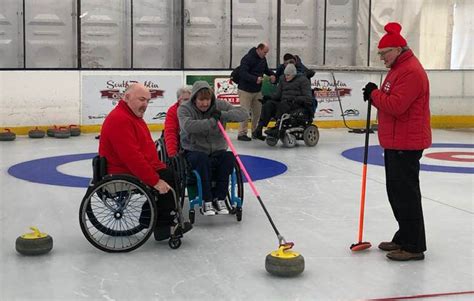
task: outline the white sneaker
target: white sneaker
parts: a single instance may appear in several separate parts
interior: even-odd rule
[[[224,200],[217,200],[216,203],[217,214],[229,214],[229,212],[226,205]]]
[[[215,215],[216,213],[215,209],[212,203],[213,202],[204,202],[204,204],[202,208],[201,207],[202,213],[202,214],[208,216]]]

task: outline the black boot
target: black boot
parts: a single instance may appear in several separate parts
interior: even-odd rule
[[[258,125],[256,129],[252,133],[252,138],[254,139],[258,139],[263,141],[266,139],[265,135],[264,137],[262,133],[263,127],[264,126]]]

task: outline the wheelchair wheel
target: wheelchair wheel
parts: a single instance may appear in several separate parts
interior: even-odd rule
[[[106,177],[88,190],[81,203],[79,215],[81,229],[85,237],[92,245],[101,250],[107,252],[128,252],[134,250],[144,244],[152,233],[156,222],[156,210],[155,199],[152,193],[140,181],[133,177],[125,175],[117,175],[115,176]]]
[[[310,125],[305,129],[303,133],[303,137],[304,141],[307,146],[314,146],[318,143],[319,139],[319,133],[318,128],[314,125]]]
[[[286,132],[282,139],[283,145],[288,148],[291,148],[295,146],[296,144],[296,137],[292,134],[286,134]]]
[[[239,164],[235,161],[234,164],[234,169],[233,173],[235,174],[235,187],[232,187],[232,181],[229,181],[229,189],[227,195],[226,203],[227,209],[228,209],[230,214],[235,214],[237,213],[239,208],[242,209],[244,197],[244,190],[243,179],[241,171]],[[236,197],[240,199],[241,203],[241,207],[237,207],[237,205],[235,202],[231,202],[232,198],[232,192],[231,194],[232,189],[235,189],[234,193],[234,197]]]
[[[267,136],[265,142],[266,140],[267,145],[272,146],[272,147],[276,145],[277,145],[278,141],[278,138]]]

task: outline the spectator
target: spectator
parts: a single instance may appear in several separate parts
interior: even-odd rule
[[[262,134],[263,127],[267,126],[272,117],[277,118],[277,126],[266,131],[267,135],[276,136],[278,132],[278,121],[284,113],[288,113],[298,110],[303,110],[307,109],[311,112],[312,104],[312,98],[310,85],[310,81],[302,74],[298,74],[294,64],[288,64],[284,71],[284,78],[281,79],[277,87],[277,90],[270,100],[265,102],[263,106],[262,113],[257,127],[253,134],[257,138],[264,140],[265,138]]]
[[[261,93],[263,78],[264,74],[269,75],[273,84],[276,80],[274,72],[268,68],[266,57],[270,47],[265,43],[261,43],[256,47],[251,48],[245,56],[241,59],[239,76],[240,80],[238,86],[238,93],[241,106],[251,113],[252,127],[252,132],[256,129],[260,115],[262,105],[259,100],[263,98]],[[243,141],[249,141],[252,139],[247,136],[248,126],[248,119],[240,123],[238,135],[238,140]],[[256,139],[260,137],[252,137]]]

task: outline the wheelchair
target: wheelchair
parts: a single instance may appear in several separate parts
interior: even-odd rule
[[[79,221],[82,232],[88,241],[95,247],[103,251],[112,253],[132,251],[143,245],[153,233],[157,220],[157,200],[160,196],[156,190],[130,175],[108,175],[106,158],[95,156],[92,161],[93,169],[93,175],[79,209]],[[176,194],[173,189],[177,211],[176,215],[178,223],[171,227],[171,234],[168,243],[171,249],[178,249],[181,245],[181,238],[183,237],[184,221],[182,217],[181,205],[178,201]]]
[[[183,204],[186,198],[189,203],[189,209],[188,214],[191,224],[195,223],[196,208],[201,212],[204,201],[202,195],[202,184],[201,177],[197,171],[192,169],[183,154],[179,154],[171,159],[167,155],[166,147],[163,135],[155,143],[160,159],[168,165],[174,171],[177,176],[177,181],[176,181],[180,197],[180,203]],[[242,219],[242,210],[244,195],[243,179],[240,167],[236,161],[234,161],[234,168],[229,179],[229,190],[225,202],[230,215],[236,215],[236,220],[240,222]]]
[[[317,102],[316,98],[313,98],[313,103],[311,109],[305,108],[297,109],[282,115],[278,124],[278,131],[276,135],[267,135],[265,140],[268,146],[276,146],[279,140],[281,140],[284,146],[290,148],[296,146],[298,140],[304,140],[305,145],[312,147],[318,143],[319,139],[319,131],[317,126],[312,123],[317,106]]]

